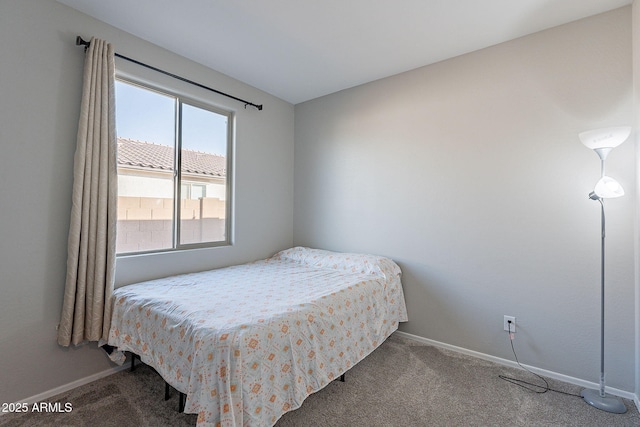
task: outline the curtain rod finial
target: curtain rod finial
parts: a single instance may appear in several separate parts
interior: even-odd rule
[[[77,36],[76,39],[76,44],[77,46],[84,45],[85,47],[89,47],[90,44],[91,43],[84,40],[83,40],[81,36]]]

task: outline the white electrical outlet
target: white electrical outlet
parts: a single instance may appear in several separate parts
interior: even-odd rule
[[[503,326],[505,331],[516,333],[516,319],[514,316],[510,316],[504,315],[504,324]],[[511,323],[511,325],[509,325],[509,320]]]

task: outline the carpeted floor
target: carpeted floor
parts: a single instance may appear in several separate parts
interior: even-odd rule
[[[354,427],[451,426],[588,426],[625,427],[640,426],[640,416],[633,402],[626,400],[627,414],[612,414],[590,407],[579,397],[551,392],[536,394],[500,379],[499,374],[536,382],[536,378],[525,372],[401,338],[393,335],[379,348],[348,372],[345,383],[335,381],[319,392],[308,397],[300,409],[284,414],[275,427],[336,426]],[[125,427],[129,426],[178,427],[195,425],[196,415],[177,413],[178,398],[175,392],[169,401],[164,401],[164,383],[156,373],[147,367],[141,366],[132,373],[124,371],[62,394],[47,401],[64,410],[70,402],[71,412],[11,414],[0,417],[0,426],[104,426]],[[549,379],[551,388],[579,395],[579,387]]]

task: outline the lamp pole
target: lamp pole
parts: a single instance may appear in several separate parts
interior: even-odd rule
[[[601,198],[597,198],[601,205],[601,319],[605,318],[605,236],[605,219],[604,202]],[[604,324],[604,320],[601,323],[601,340],[600,375],[600,384],[599,395],[602,399],[606,396],[605,391],[605,365],[604,361],[605,357],[605,344],[604,337],[605,331]]]
[[[621,414],[627,411],[626,407],[622,401],[618,398],[605,393],[605,326],[604,322],[605,316],[605,234],[606,225],[605,218],[604,202],[602,198],[592,192],[589,196],[592,200],[597,200],[601,205],[601,306],[600,361],[600,371],[599,390],[587,389],[583,390],[581,395],[587,403],[599,409],[609,412]]]

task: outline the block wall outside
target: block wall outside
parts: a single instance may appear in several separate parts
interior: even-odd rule
[[[135,252],[171,248],[173,236],[173,200],[168,198],[118,197],[118,225],[116,249],[118,253]],[[181,200],[181,244],[197,243],[205,241],[220,241],[225,239],[225,222],[226,210],[225,201],[215,198],[206,198],[191,200]]]

